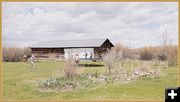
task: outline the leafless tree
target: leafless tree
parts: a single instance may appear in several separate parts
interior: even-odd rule
[[[162,34],[162,39],[161,37],[162,43],[163,46],[171,45],[172,44],[172,40],[171,36],[167,31],[166,29]]]

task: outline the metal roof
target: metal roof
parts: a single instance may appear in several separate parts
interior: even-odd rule
[[[80,39],[78,40],[67,40],[51,41],[46,41],[40,42],[29,47],[30,48],[70,48],[85,47],[99,47],[107,40],[109,39]]]

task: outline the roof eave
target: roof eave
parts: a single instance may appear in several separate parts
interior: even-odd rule
[[[96,48],[101,46],[91,46],[89,47],[27,47],[31,49],[34,48]]]

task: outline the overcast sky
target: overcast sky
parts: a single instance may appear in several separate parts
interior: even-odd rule
[[[172,44],[178,44],[178,7],[177,3],[156,3],[158,2],[150,3],[137,3],[131,2],[108,3],[99,2],[93,3],[73,3],[69,2],[49,3],[12,3],[3,3],[3,24],[2,28],[3,32],[3,45],[20,46],[22,47],[31,45],[40,41],[59,40],[66,39],[87,39],[104,38],[108,38],[114,43],[121,43],[127,46],[130,46],[134,48],[138,47],[147,46],[153,46],[158,45],[161,43],[160,39],[163,33],[166,31],[172,41]]]

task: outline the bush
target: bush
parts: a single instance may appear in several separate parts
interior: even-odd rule
[[[122,55],[121,55],[123,59],[127,58],[132,59],[132,49],[131,49],[120,44],[116,44],[114,48],[112,49],[117,53],[121,52]]]
[[[67,60],[64,64],[64,68],[63,68],[65,76],[68,78],[72,78],[76,76],[77,76],[77,66],[74,60],[70,59],[71,60]]]
[[[26,48],[18,48],[14,47],[14,48],[3,47],[3,61],[12,62],[17,62],[22,60],[24,55],[28,55],[26,56],[31,55],[31,53],[30,49]]]
[[[155,53],[156,56],[158,60],[165,61],[167,61],[169,66],[173,66],[177,64],[178,62],[178,47],[176,46],[171,45],[168,45],[164,46],[158,47],[157,46],[156,51],[152,52]]]
[[[153,51],[154,59],[158,60],[163,61],[167,60],[167,56],[162,46],[156,46],[158,47],[153,47]]]
[[[164,54],[160,54],[156,57],[158,57],[158,60],[163,61],[167,60],[167,56]]]
[[[119,65],[117,65],[119,61],[123,59],[122,51],[121,50],[113,49],[111,51],[110,49],[107,53],[103,54],[102,58],[103,56],[103,61],[107,64],[108,68],[108,73],[111,74],[112,69],[118,66]]]
[[[153,53],[154,53],[152,48],[150,47],[145,47],[141,49],[140,52],[140,60],[152,60],[154,57]]]
[[[167,57],[168,65],[170,66],[174,66],[178,64],[178,47],[176,46],[167,46],[163,49],[165,49]]]

